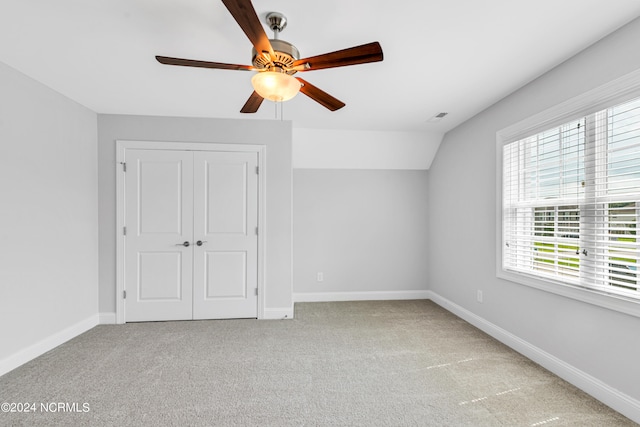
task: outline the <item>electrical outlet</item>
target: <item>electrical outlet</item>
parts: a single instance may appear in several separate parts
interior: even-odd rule
[[[317,281],[319,282],[323,282],[323,274],[322,272],[318,272],[317,275]]]
[[[477,302],[482,303],[483,301],[483,291],[481,290],[477,290]]]

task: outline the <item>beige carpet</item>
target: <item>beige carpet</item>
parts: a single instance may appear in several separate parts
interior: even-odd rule
[[[270,321],[240,320],[142,323],[117,326],[99,326],[0,378],[0,402],[36,403],[35,413],[0,413],[0,426],[407,426],[630,426],[634,423],[429,301],[296,303],[296,320]]]

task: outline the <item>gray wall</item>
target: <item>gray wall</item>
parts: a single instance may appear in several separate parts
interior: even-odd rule
[[[525,118],[639,68],[640,20],[636,20],[486,110],[446,135],[429,172],[429,240],[430,259],[429,284],[432,291],[620,391],[640,400],[640,338],[640,319],[517,284],[497,279],[495,274],[496,198],[495,170],[496,166],[496,132]],[[476,292],[479,288],[484,291],[484,304],[476,303]]]
[[[294,169],[294,291],[297,295],[305,293],[322,293],[427,290],[427,170],[349,170],[327,169]],[[317,282],[317,272],[323,272],[324,282]]]
[[[266,144],[266,175],[267,189],[266,200],[267,246],[265,296],[265,311],[290,310],[292,306],[291,295],[291,168],[292,137],[291,123],[282,121],[244,120],[109,115],[98,115],[99,145],[98,149],[100,241],[99,245],[100,265],[100,313],[115,313],[116,275],[116,140],[228,143],[241,144]]]
[[[0,322],[2,334],[0,341],[0,371],[9,357],[16,358],[18,353],[33,353],[33,347],[83,323],[93,327],[97,322],[98,233],[97,188],[97,117],[94,113],[0,62],[0,230]]]

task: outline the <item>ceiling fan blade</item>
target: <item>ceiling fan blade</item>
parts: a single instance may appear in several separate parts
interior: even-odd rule
[[[240,112],[243,113],[256,113],[264,99],[258,93],[254,91],[246,102],[242,108]]]
[[[335,111],[345,106],[346,104],[304,80],[302,78],[296,77],[296,78],[302,85],[299,92],[301,92],[325,107],[332,111]]]
[[[377,42],[370,43],[337,51],[316,56],[297,60],[293,63],[293,67],[306,64],[309,64],[309,68],[300,71],[307,71],[345,66],[382,61],[383,59],[383,53],[380,44]]]
[[[247,71],[255,70],[255,68],[251,66],[213,62],[195,60],[176,58],[160,56],[156,56],[157,61],[163,64],[172,65],[185,66],[206,68],[217,69],[240,70],[249,70]]]
[[[251,42],[258,53],[265,52],[269,54],[271,58],[275,58],[274,51],[254,8],[250,0],[221,0],[224,4]]]

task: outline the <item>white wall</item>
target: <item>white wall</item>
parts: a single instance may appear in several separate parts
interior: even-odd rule
[[[496,132],[525,118],[639,68],[640,19],[638,19],[446,134],[429,172],[429,286],[434,293],[556,358],[602,384],[614,394],[621,393],[621,403],[626,395],[636,418],[640,420],[640,338],[640,319],[517,284],[497,279],[495,274],[496,156],[495,150]],[[484,290],[484,303],[475,302],[477,289]]]
[[[97,324],[98,233],[97,166],[97,119],[96,114],[0,62],[0,322],[2,334],[0,338],[0,375]]]
[[[380,170],[294,169],[294,300],[301,301],[346,299],[368,299],[421,298],[427,289],[427,170]],[[317,272],[323,272],[323,282],[317,282]]]
[[[99,249],[100,259],[100,312],[104,319],[114,319],[116,296],[116,166],[115,140],[228,143],[241,144],[266,144],[266,244],[265,317],[281,318],[285,315],[292,316],[291,249],[291,213],[292,209],[291,182],[291,154],[292,134],[290,122],[271,120],[241,120],[111,115],[98,115],[99,148],[99,207],[100,235]]]
[[[442,139],[442,134],[434,132],[369,131],[365,130],[340,130],[293,128],[293,167],[308,169],[366,169],[425,170],[429,168]]]
[[[439,133],[359,130],[328,130],[293,128],[294,200],[294,257],[293,284],[295,301],[321,301],[336,300],[425,298],[427,294],[427,172],[442,138]],[[319,282],[316,275],[323,272],[323,281]]]

